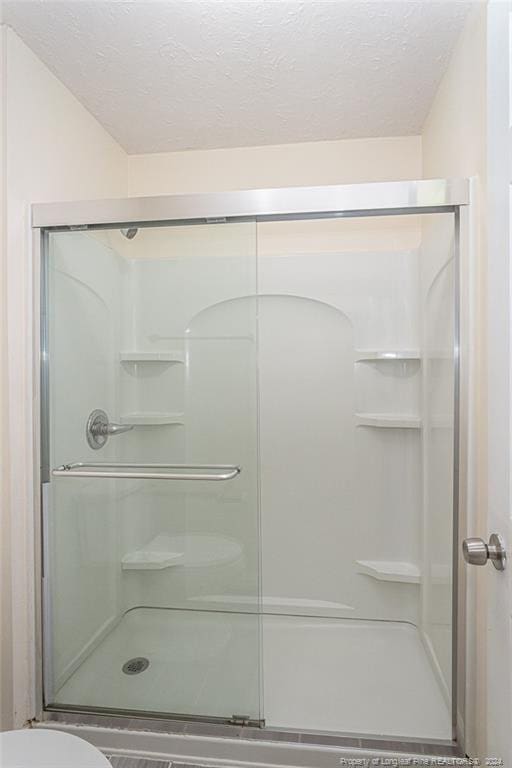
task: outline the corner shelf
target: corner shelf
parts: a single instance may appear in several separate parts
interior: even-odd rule
[[[242,546],[236,540],[221,536],[213,536],[202,534],[187,534],[171,535],[163,533],[158,535],[140,549],[125,554],[121,560],[121,569],[126,570],[161,570],[175,566],[202,567],[227,564],[238,561],[243,554]]]
[[[377,580],[391,582],[419,584],[421,575],[419,567],[413,563],[402,561],[380,561],[356,560],[357,572],[371,577]]]
[[[148,546],[148,548],[127,553],[121,560],[121,566],[123,570],[162,570],[177,565],[183,560],[184,554],[181,552],[177,552],[155,549],[151,549],[152,541]]]
[[[130,363],[183,363],[185,358],[183,353],[177,350],[175,351],[160,352],[140,351],[125,351],[120,353],[120,361]]]
[[[120,422],[123,424],[130,424],[136,426],[152,426],[175,425],[184,425],[184,413],[152,412],[133,412],[120,415]]]
[[[416,361],[420,361],[421,359],[419,349],[387,350],[365,350],[361,349],[355,351],[355,362],[373,362]]]
[[[385,414],[365,413],[356,413],[356,425],[366,427],[405,429],[420,429],[422,425],[422,421],[420,417],[415,415],[404,415],[389,413]]]

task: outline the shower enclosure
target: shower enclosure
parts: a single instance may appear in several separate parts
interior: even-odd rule
[[[41,261],[41,484],[42,492],[44,709],[51,712],[106,713],[163,720],[231,724],[253,737],[315,740],[336,736],[452,744],[464,714],[459,689],[463,672],[456,548],[460,537],[458,392],[459,260],[460,211],[468,203],[466,182],[421,181],[35,206],[33,215]]]

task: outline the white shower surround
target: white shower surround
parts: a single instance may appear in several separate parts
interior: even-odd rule
[[[419,621],[418,586],[406,583],[382,583],[357,573],[356,559],[408,562],[420,567],[420,487],[419,430],[374,430],[357,427],[356,412],[379,412],[412,415],[419,413],[420,368],[417,360],[355,363],[355,349],[419,349],[419,257],[417,248],[391,252],[293,253],[266,254],[258,263],[259,319],[261,493],[263,595],[295,614],[298,610],[322,614],[327,600],[330,615]],[[229,270],[224,266],[230,255],[212,254],[211,226],[194,230],[142,230],[138,239],[125,248],[145,255],[130,261],[126,277],[129,315],[141,319],[122,342],[124,348],[161,350],[166,341],[150,341],[165,327],[180,337],[192,318],[212,306],[218,307],[246,293],[248,276],[233,269],[242,259],[234,257]],[[127,372],[121,365],[120,413],[142,409],[157,398],[159,384],[175,411],[184,410],[183,367],[175,364],[158,374]],[[138,550],[172,525],[165,504],[182,496],[182,487],[158,488],[161,509],[153,518],[153,527],[140,515],[139,483],[129,495],[123,483],[123,547]],[[159,574],[123,573],[125,606],[182,604],[182,596],[172,588],[179,578],[172,568]],[[136,456],[173,461],[183,460],[186,429],[133,431],[120,444],[125,458]],[[229,381],[240,361],[231,354],[208,361],[203,380],[188,383],[200,388],[197,399],[223,419],[234,419],[229,401],[219,413],[219,404],[207,401],[213,366],[224,366],[221,376]],[[383,499],[375,472],[382,461],[380,483],[389,487],[387,476],[403,467],[403,450],[418,454],[388,502]],[[181,240],[191,236],[198,250],[187,257],[149,258],[148,252],[173,250],[168,241]],[[220,594],[228,595],[227,603],[217,602],[216,608],[230,608],[237,591],[229,568]],[[266,225],[268,242],[282,227],[287,241],[294,236],[294,225]],[[373,543],[362,538],[367,527],[378,523],[380,536]],[[364,456],[374,468],[374,486],[365,485]],[[207,579],[200,574],[206,607],[213,607]],[[222,460],[241,461],[226,445],[220,447]],[[213,499],[208,499],[202,524],[211,525]],[[340,475],[337,462],[344,454],[353,465]],[[339,435],[331,428],[332,418],[340,418]],[[282,423],[275,423],[286,404],[287,413]],[[350,478],[350,485],[339,485],[341,475]],[[333,359],[330,349],[340,347],[340,356]],[[345,506],[343,515],[336,507],[341,497]],[[265,250],[265,235],[260,232],[259,246]],[[284,327],[291,305],[293,321]],[[339,386],[350,387],[340,399]],[[355,442],[357,456],[346,448]],[[370,296],[376,308],[364,306]],[[201,254],[202,246],[210,251],[205,259]],[[214,256],[224,258],[221,269]],[[185,413],[185,423],[196,416]],[[362,526],[358,544],[356,526]],[[383,510],[375,521],[375,509]],[[246,605],[256,593],[248,593]],[[322,530],[332,534],[321,539]],[[296,500],[290,489],[297,488]],[[325,450],[328,437],[331,450]]]
[[[420,408],[420,361],[356,361],[359,350],[418,350],[420,346],[420,235],[409,227],[398,235],[402,248],[364,251],[365,233],[355,250],[332,251],[332,233],[318,253],[287,252],[286,242],[293,241],[293,225],[260,225],[258,287],[261,296],[259,329],[262,485],[262,555],[263,599],[282,612],[392,619],[420,624],[419,586],[412,583],[382,583],[356,571],[356,554],[372,560],[409,561],[421,570],[421,516],[420,431],[357,428],[353,413],[380,411],[416,415]],[[178,336],[190,320],[212,305],[246,299],[237,286],[248,278],[230,269],[230,281],[218,283],[211,227],[204,227],[204,245],[210,250],[209,258],[198,258],[198,252],[167,259],[166,230],[142,230],[137,240],[126,243],[114,233],[95,237],[97,245],[123,275],[122,301],[136,320],[132,327],[119,323],[126,335],[119,339],[119,349],[148,350],[148,339],[158,335],[159,322],[169,328],[169,297]],[[311,469],[312,453],[305,455],[292,443],[293,460],[277,467],[276,460],[265,461],[277,449],[272,432],[280,406],[276,393],[286,395],[287,413],[300,412],[299,426],[312,440],[324,419],[324,432],[331,422],[337,384],[348,381],[352,392],[340,421],[359,453],[351,499],[361,505],[352,517],[338,514],[331,497],[333,486],[322,482],[325,461]],[[118,621],[124,610],[139,605],[192,605],[232,609],[235,595],[228,593],[237,571],[228,566],[215,593],[229,596],[224,604],[200,588],[192,603],[173,589],[174,568],[154,574],[133,571],[116,577],[120,590],[115,613]],[[170,524],[166,506],[171,498],[176,506],[176,494],[167,486],[160,495],[161,512],[152,516],[152,523],[140,514],[136,484],[132,494],[124,483],[118,506],[122,536],[117,564],[128,546],[139,549]],[[165,450],[165,460],[183,458],[183,430],[159,430],[149,429],[128,434],[123,448],[130,452],[138,441],[142,456],[152,443],[152,451]],[[118,413],[134,408],[134,398],[148,397],[146,377],[136,378],[115,352],[110,385],[118,388]],[[390,472],[403,465],[403,452],[412,453],[417,453],[387,507],[377,484],[366,484],[360,457],[370,456],[373,468],[386,455],[380,482],[386,484]],[[283,362],[282,340],[275,333],[276,312],[285,316],[293,304],[292,319],[284,329],[294,347],[281,371],[294,378],[294,388],[272,378],[277,362]],[[182,366],[173,364],[162,375],[150,376],[150,399],[158,396],[158,381],[165,382],[167,396],[175,400],[184,397]],[[362,538],[367,534],[373,511],[380,506],[384,514],[392,510],[393,522],[384,517],[370,558],[367,539],[358,553],[357,524]],[[327,396],[310,403],[311,373],[334,364]],[[312,477],[310,496],[302,493],[298,509],[279,493],[302,477]],[[105,635],[105,625],[99,625],[67,671],[71,671]],[[168,296],[170,269],[179,285],[187,275],[189,296]],[[370,294],[389,320],[387,325],[377,322],[378,316],[361,307],[361,301]],[[326,332],[325,354],[317,341],[308,313]],[[318,549],[312,542],[326,527],[337,532]],[[341,360],[331,361],[328,353],[340,333]],[[336,472],[336,451],[327,458],[327,478]],[[190,260],[194,255],[198,285],[190,281]],[[125,257],[133,256],[127,262],[112,251],[112,237]],[[266,319],[265,303],[273,304],[273,319]],[[204,519],[211,517],[212,499],[208,499]],[[283,547],[290,547],[294,555],[287,562]],[[176,301],[182,301],[182,316],[176,314]],[[160,304],[154,285],[163,287]],[[163,245],[163,253],[156,252],[155,239]],[[285,237],[276,237],[277,229],[284,226]],[[375,401],[375,384],[381,383],[380,394]],[[205,583],[204,572],[192,584]],[[361,509],[369,511],[368,521],[361,516]],[[144,287],[153,288],[150,302]],[[305,327],[299,327],[301,306]],[[201,243],[200,227],[194,235]],[[305,386],[299,376],[307,372]],[[181,586],[191,583],[189,575]]]

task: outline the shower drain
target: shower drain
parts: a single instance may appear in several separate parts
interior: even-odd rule
[[[150,663],[148,659],[143,657],[136,657],[129,660],[123,665],[122,669],[123,673],[129,675],[133,675],[138,674],[144,671],[149,667]]]

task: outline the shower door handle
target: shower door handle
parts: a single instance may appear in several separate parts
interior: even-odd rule
[[[105,433],[109,435],[115,435],[123,433],[132,430],[135,426],[131,424],[121,424],[113,423],[109,422],[106,426]]]
[[[130,424],[119,424],[110,422],[107,413],[101,409],[95,409],[89,415],[87,420],[85,432],[87,441],[90,447],[95,450],[102,448],[106,443],[109,436],[113,436],[124,433],[133,429],[134,425]]]

